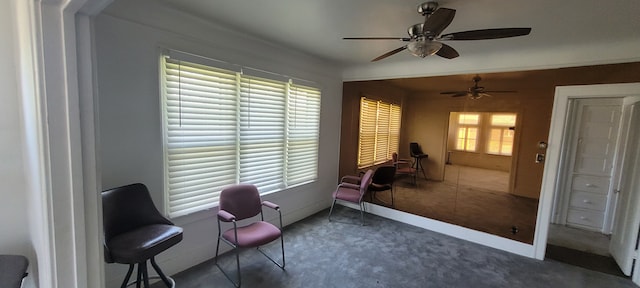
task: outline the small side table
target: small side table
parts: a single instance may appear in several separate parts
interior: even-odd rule
[[[22,286],[22,282],[23,278],[27,276],[28,260],[25,256],[19,255],[0,255],[0,287],[13,288],[19,288]]]

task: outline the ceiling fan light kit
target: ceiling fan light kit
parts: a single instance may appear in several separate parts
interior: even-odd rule
[[[411,54],[423,58],[435,54],[442,48],[442,43],[434,41],[427,41],[423,39],[421,40],[415,41],[408,44],[407,47]]]
[[[513,37],[528,35],[532,28],[499,28],[464,31],[440,35],[449,25],[455,16],[456,10],[447,8],[440,8],[437,2],[433,1],[429,1],[418,5],[417,12],[425,17],[424,22],[413,25],[408,28],[409,38],[395,37],[345,37],[344,40],[398,40],[409,43],[386,53],[373,59],[372,62],[380,60],[405,50],[409,50],[412,55],[423,58],[434,54],[447,59],[452,59],[459,56],[458,52],[452,47],[440,41],[469,40],[476,40],[495,39]]]

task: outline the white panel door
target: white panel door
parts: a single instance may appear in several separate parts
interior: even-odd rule
[[[619,202],[617,210],[612,234],[610,242],[610,252],[618,264],[625,275],[630,275],[632,271],[636,246],[640,229],[640,181],[639,177],[640,173],[640,134],[637,130],[638,125],[640,125],[640,104],[637,103],[629,108],[630,116],[629,134],[627,137],[626,149],[624,149],[623,170],[628,171],[623,176],[620,182]],[[634,282],[639,283],[638,275],[634,275]],[[637,271],[633,274],[638,274]]]
[[[578,99],[576,105],[576,129],[573,135],[572,147],[573,154],[569,177],[567,182],[569,194],[565,199],[566,206],[565,213],[566,224],[573,227],[596,231],[604,232],[606,222],[608,202],[613,198],[610,197],[615,156],[619,131],[619,126],[622,109],[622,98],[616,99]]]
[[[599,176],[610,176],[613,166],[613,162],[618,132],[618,128],[621,111],[621,99],[610,100],[592,99],[579,100],[579,111],[581,110],[581,114],[580,128],[578,132],[578,139],[574,170],[575,174],[583,174]]]

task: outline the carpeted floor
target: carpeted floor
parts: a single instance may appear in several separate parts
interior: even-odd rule
[[[545,258],[551,259],[573,265],[613,275],[620,277],[626,277],[622,272],[614,259],[610,256],[599,255],[565,247],[547,244]]]
[[[327,221],[327,209],[285,228],[286,270],[280,269],[254,249],[241,251],[242,287],[488,287],[636,287],[630,280],[550,260],[541,261],[486,247],[370,214],[365,214],[366,226],[359,226],[359,212],[352,209],[336,206],[332,223]],[[179,288],[210,287],[234,287],[210,260],[173,276]],[[221,256],[220,262],[233,273],[235,265],[233,254]],[[279,242],[264,248],[273,255],[279,255]],[[152,287],[165,287],[158,283]]]
[[[394,189],[395,209],[405,212],[457,225],[525,243],[532,244],[535,230],[538,200],[517,196],[507,193],[469,185],[454,185],[444,181],[434,181],[418,178],[417,185],[412,184],[406,177],[395,182]],[[388,206],[391,202],[390,192],[386,191],[375,194],[380,199],[371,201],[376,204]],[[517,227],[516,233],[513,233],[512,227]],[[365,201],[370,201],[368,195]]]

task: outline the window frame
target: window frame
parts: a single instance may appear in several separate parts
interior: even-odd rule
[[[487,133],[486,140],[486,146],[485,153],[491,155],[512,156],[514,147],[515,137],[515,131],[514,131],[517,120],[517,113],[495,112],[497,113],[488,113],[487,118],[489,118],[488,123]],[[508,124],[502,125],[493,123],[493,116],[503,116],[505,115],[513,115],[514,119],[512,124]],[[490,151],[491,144],[492,138],[491,134],[493,130],[500,130],[500,138],[498,144],[499,150],[498,152]],[[506,152],[503,151],[504,145],[505,132],[511,132],[512,133],[511,138],[511,147],[510,151]]]
[[[383,101],[361,96],[360,99],[360,104],[358,136],[358,147],[356,164],[359,170],[384,163],[392,159],[392,153],[398,152],[401,129],[402,110],[400,104]],[[372,108],[375,104],[375,109]]]
[[[160,54],[160,103],[162,118],[163,171],[165,206],[165,213],[170,219],[209,209],[217,206],[220,192],[226,186],[242,183],[256,184],[261,195],[273,193],[315,181],[318,177],[321,97],[322,93],[319,87],[300,84],[301,80],[230,64],[173,50],[163,50]],[[192,145],[202,144],[198,151],[212,159],[206,161],[202,158],[173,154],[180,145]],[[215,88],[221,83],[207,82],[206,75],[197,73],[218,73],[227,78],[220,78],[228,88],[224,100]],[[174,160],[179,158],[185,163],[192,161],[202,161],[199,168],[208,169],[211,176],[197,175]],[[188,185],[187,177],[204,182],[200,191]],[[169,117],[176,117],[173,110],[179,109],[179,125]],[[217,152],[215,144],[230,146]],[[188,77],[183,70],[187,66],[193,70]],[[180,63],[177,75],[169,76],[176,73],[173,63]],[[179,190],[182,186],[188,186],[195,191]],[[171,100],[178,90],[178,102]],[[267,169],[273,177],[263,177]],[[265,164],[259,169],[251,169],[260,163]],[[218,182],[210,183],[216,177],[221,177]],[[267,146],[270,153],[262,155]],[[218,131],[216,123],[222,125]]]
[[[472,152],[470,153],[478,152],[478,146],[480,138],[481,131],[482,117],[482,113],[475,113],[466,112],[462,113],[459,113],[456,125],[455,150],[465,152]],[[461,123],[463,115],[467,115],[476,116],[477,120],[475,124],[469,123]],[[468,147],[470,139],[469,138],[469,133],[470,129],[475,129],[475,134],[476,136],[473,140],[474,144],[472,150]],[[462,140],[464,146],[462,149],[458,148],[459,142]],[[464,129],[464,137],[460,138],[460,129]]]

